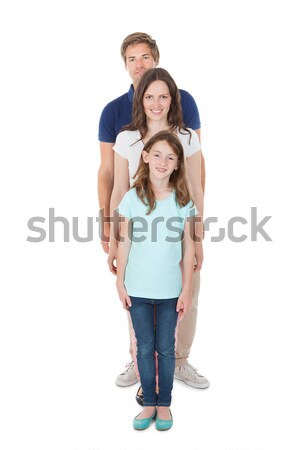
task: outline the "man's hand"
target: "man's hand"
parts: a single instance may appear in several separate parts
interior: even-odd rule
[[[192,291],[190,290],[183,290],[180,295],[177,302],[176,311],[179,312],[178,319],[179,321],[183,319],[183,318],[190,307],[192,302]]]
[[[131,306],[132,305],[131,302],[130,298],[127,293],[126,289],[122,281],[122,283],[121,283],[117,280],[116,284],[119,296],[119,298],[122,304],[124,309],[128,310]]]

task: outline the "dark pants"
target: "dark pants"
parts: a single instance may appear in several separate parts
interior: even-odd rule
[[[170,406],[171,402],[171,394],[173,386],[173,380],[175,368],[175,332],[177,323],[178,315],[176,311],[176,306],[178,298],[164,299],[160,300],[136,297],[130,297],[132,304],[130,308],[131,319],[137,341],[137,362],[144,398],[144,406]],[[157,352],[158,358],[158,380],[159,394],[156,393],[156,373],[155,352]],[[154,326],[154,306],[155,308],[155,314],[156,326]]]

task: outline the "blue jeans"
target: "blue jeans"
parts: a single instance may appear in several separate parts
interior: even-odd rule
[[[175,368],[175,332],[177,323],[178,315],[176,311],[176,306],[178,298],[166,299],[161,300],[136,297],[131,297],[132,306],[129,309],[134,330],[137,341],[137,361],[144,398],[144,406],[170,406],[171,402],[171,394],[173,386],[173,380]],[[156,374],[155,351],[157,352],[158,358],[158,380],[159,394],[156,393]],[[155,308],[156,326],[154,326],[154,306]]]

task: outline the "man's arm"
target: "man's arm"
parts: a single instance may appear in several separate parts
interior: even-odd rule
[[[103,220],[104,217],[110,218],[110,203],[114,180],[114,154],[113,147],[114,143],[100,142],[100,156],[101,160],[100,167],[98,173],[98,190],[99,210],[103,209],[101,216],[101,225],[102,233],[104,233],[105,241],[101,239],[101,244],[105,253],[109,252],[110,223],[106,221],[105,223]]]

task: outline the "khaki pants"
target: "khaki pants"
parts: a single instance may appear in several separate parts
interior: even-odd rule
[[[176,367],[186,363],[190,354],[191,347],[193,342],[196,330],[197,319],[198,299],[200,288],[200,272],[196,272],[193,276],[193,281],[192,304],[189,310],[185,316],[182,321],[178,322],[178,332],[176,346]],[[129,350],[133,361],[135,360],[135,356],[134,352],[135,346],[132,340],[132,326],[130,316],[128,312],[129,333],[130,337],[130,346]]]

